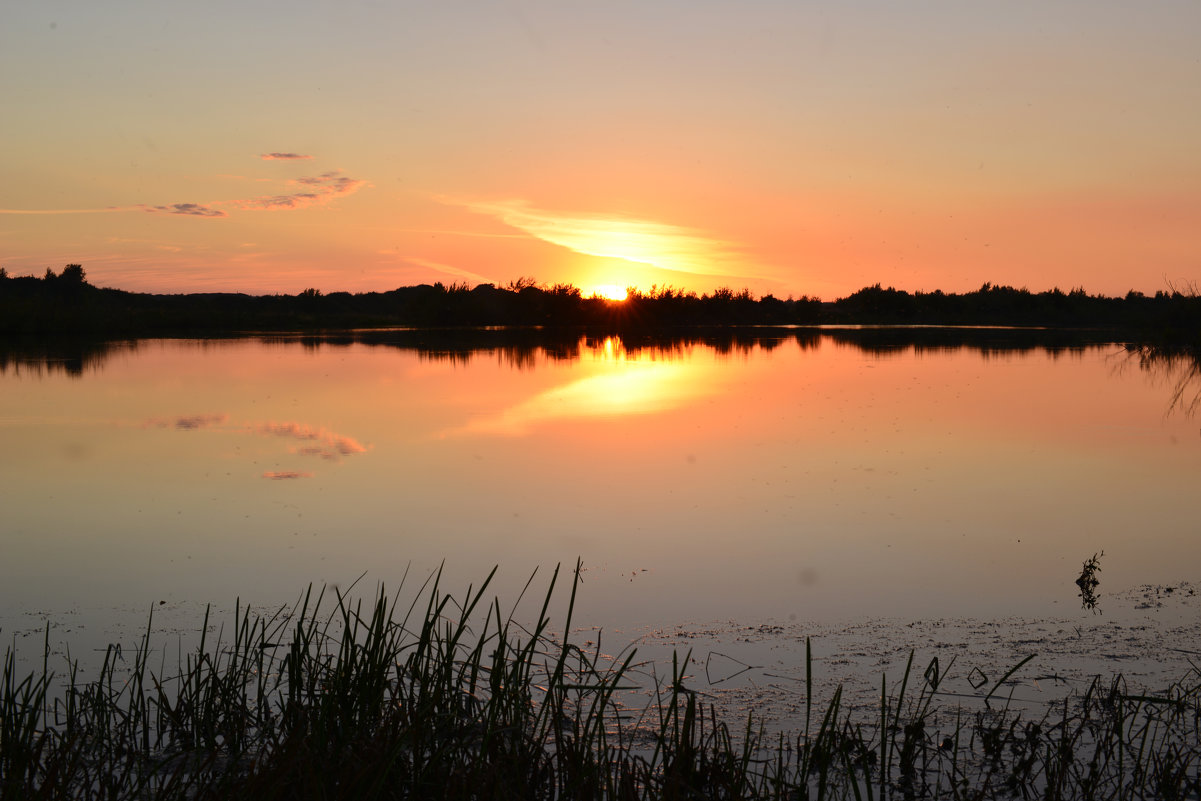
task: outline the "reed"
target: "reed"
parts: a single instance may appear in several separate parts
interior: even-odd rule
[[[953,668],[933,660],[919,676],[911,655],[898,685],[882,677],[878,715],[858,717],[843,706],[841,688],[824,702],[813,698],[812,657],[807,647],[804,730],[770,735],[752,716],[732,727],[689,686],[689,656],[673,658],[670,675],[641,672],[632,648],[608,659],[569,640],[580,568],[577,564],[561,629],[551,627],[557,568],[529,627],[485,597],[492,577],[454,597],[432,576],[407,607],[381,589],[368,604],[340,592],[309,590],[294,607],[268,616],[237,606],[231,625],[167,665],[151,663],[152,619],[131,657],[110,646],[95,677],[83,682],[73,662],[61,677],[50,670],[48,630],[40,670],[20,677],[13,648],[7,649],[0,678],[0,799],[96,798],[101,799],[645,799],[1196,798],[1201,791],[1201,674],[1198,670],[1157,694],[1130,692],[1120,677],[1093,685],[1036,716],[1002,697],[1010,672],[979,698],[951,701],[938,689]],[[634,703],[648,676],[653,690],[649,704]]]

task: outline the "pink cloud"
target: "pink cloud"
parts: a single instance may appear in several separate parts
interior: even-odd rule
[[[260,154],[260,158],[264,160],[311,160],[313,157],[309,155],[287,152],[274,152],[268,153]]]
[[[228,217],[227,212],[197,203],[177,203],[168,205],[152,206],[144,206],[145,210],[149,212],[158,212],[181,215],[205,217]]]
[[[326,204],[337,198],[352,194],[364,186],[368,182],[344,176],[340,171],[330,171],[317,176],[299,178],[288,181],[289,185],[302,188],[302,191],[230,202],[242,210],[270,210],[295,209]]]

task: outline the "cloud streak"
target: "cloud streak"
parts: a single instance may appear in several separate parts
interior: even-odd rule
[[[229,216],[226,212],[208,205],[193,203],[177,203],[164,206],[148,206],[144,207],[146,211],[153,212],[202,217],[214,217],[219,218]]]
[[[287,152],[273,152],[269,153],[260,154],[261,160],[310,160],[314,157],[310,155]]]
[[[202,218],[225,218],[230,216],[225,207],[245,211],[267,211],[292,210],[327,205],[336,199],[348,196],[367,186],[369,182],[347,176],[339,169],[312,176],[304,176],[288,180],[285,185],[294,190],[278,194],[239,199],[214,201],[205,203],[183,202],[156,205],[144,204],[88,209],[0,209],[0,214],[21,215],[62,215],[131,212],[136,211]],[[291,153],[272,153],[260,155],[264,159],[305,160],[313,158],[307,155]]]
[[[110,207],[91,209],[0,209],[0,214],[19,215],[59,215],[82,214],[109,213],[135,211],[143,210],[145,206],[131,206],[127,207]]]
[[[299,187],[301,191],[237,201],[233,201],[229,204],[244,210],[288,210],[328,204],[335,199],[353,194],[366,185],[366,181],[351,178],[342,174],[340,170],[323,173],[317,176],[296,178],[288,181],[289,185]]]
[[[493,217],[532,236],[586,255],[623,259],[662,268],[701,274],[739,274],[743,272],[738,266],[740,259],[734,243],[707,236],[695,230],[663,223],[614,215],[559,212],[537,209],[521,199],[489,202],[459,202],[455,203],[473,212]]]
[[[110,207],[90,209],[0,209],[0,214],[21,215],[63,215],[131,212],[135,211],[204,217],[228,217],[227,213],[214,207],[215,204],[202,204],[185,202],[163,205],[138,204],[131,206]]]

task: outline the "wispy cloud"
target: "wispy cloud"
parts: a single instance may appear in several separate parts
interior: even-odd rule
[[[89,209],[0,209],[0,214],[25,215],[64,215],[133,212],[134,211],[217,218],[229,216],[226,212],[213,207],[219,204],[202,204],[190,202],[162,205],[139,204],[130,206],[117,206]]]
[[[190,202],[172,204],[164,206],[144,206],[145,210],[149,212],[159,212],[172,214],[205,217],[228,217],[227,213],[210,205],[204,205]]]
[[[270,153],[260,154],[260,158],[264,160],[310,160],[314,157],[310,155],[287,152],[274,152]]]
[[[305,478],[311,478],[314,474],[310,472],[298,471],[265,471],[262,475],[263,478],[274,480],[281,480]]]
[[[49,215],[115,213],[136,211],[204,218],[225,218],[230,216],[225,208],[247,211],[278,210],[290,210],[326,205],[338,198],[348,196],[367,186],[369,182],[344,175],[341,170],[332,170],[313,176],[303,176],[285,181],[293,191],[250,198],[204,202],[182,202],[158,205],[142,204],[86,209],[0,209],[0,214],[19,215]],[[262,154],[263,159],[307,160],[313,158],[307,155],[291,153]]]
[[[0,209],[0,214],[19,215],[56,215],[79,214],[108,213],[136,211],[144,210],[145,206],[135,206],[117,207],[110,207],[87,209]]]
[[[326,204],[337,198],[353,194],[368,183],[343,175],[339,169],[316,176],[293,179],[288,181],[289,185],[299,187],[302,191],[235,201],[229,203],[243,210],[270,210],[295,209]]]
[[[532,236],[586,255],[615,258],[652,265],[656,267],[702,274],[738,274],[743,271],[736,266],[741,260],[735,243],[711,237],[693,229],[647,220],[615,215],[561,212],[538,209],[521,200],[512,200],[485,202],[447,200],[473,212],[493,217]]]

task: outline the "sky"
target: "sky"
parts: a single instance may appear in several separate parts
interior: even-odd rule
[[[667,286],[703,293],[724,285],[761,295],[839,297],[876,282],[910,291],[969,291],[986,282],[1043,290],[1058,287],[1114,295],[1201,283],[1201,3],[1115,0],[1044,2],[689,0],[497,0],[166,3],[146,0],[5,3],[0,23],[0,266],[13,276],[80,262],[95,285],[150,292],[382,291],[420,283],[568,282],[582,288]]]

